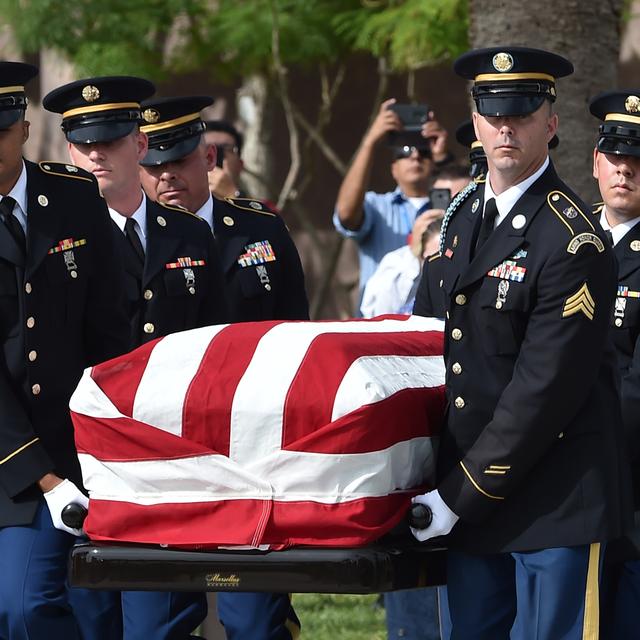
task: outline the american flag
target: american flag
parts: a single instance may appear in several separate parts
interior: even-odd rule
[[[318,322],[260,322],[213,326],[167,335],[128,354],[86,370],[70,402],[78,452],[91,503],[84,529],[92,539],[197,548],[236,546],[277,549],[293,545],[357,546],[369,543],[393,528],[404,516],[412,496],[428,488],[434,472],[434,446],[443,415],[444,393],[443,333],[441,321],[418,317],[383,316],[369,320]]]

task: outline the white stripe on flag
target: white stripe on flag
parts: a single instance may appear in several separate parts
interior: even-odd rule
[[[112,402],[104,393],[96,383],[91,376],[92,368],[86,368],[82,377],[70,399],[69,404],[70,410],[76,413],[98,418],[120,418],[122,415]]]
[[[359,407],[381,401],[405,389],[438,387],[445,383],[445,367],[443,357],[439,356],[364,356],[354,361],[343,378],[335,396],[331,420],[334,421]]]
[[[206,351],[213,338],[228,325],[215,325],[167,335],[155,345],[151,352],[143,375],[136,392],[133,409],[133,418],[178,436],[182,436],[182,420],[185,397],[193,378],[197,372]]]
[[[252,359],[237,386],[232,405],[231,423],[230,458],[243,465],[248,465],[280,450],[282,441],[282,429],[284,405],[288,390],[311,343],[317,336],[327,333],[390,333],[420,331],[440,331],[443,322],[430,318],[412,316],[406,320],[384,320],[376,322],[343,322],[287,323],[276,325],[261,338]]]
[[[83,477],[93,500],[110,500],[146,505],[174,503],[213,502],[223,500],[270,499],[285,502],[304,500],[332,504],[369,497],[385,496],[396,491],[414,487],[432,480],[426,473],[435,468],[431,438],[415,438],[376,452],[337,455],[282,451],[250,469],[243,469],[223,456],[216,455],[164,460],[126,462],[100,461],[88,454],[80,454]],[[264,480],[265,476],[269,478],[273,488]]]

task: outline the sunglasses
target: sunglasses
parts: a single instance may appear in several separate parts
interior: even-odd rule
[[[405,146],[395,147],[393,151],[393,156],[394,160],[411,157],[412,153],[416,151],[421,159],[431,159],[431,152],[429,147],[419,147],[407,145],[403,145]]]

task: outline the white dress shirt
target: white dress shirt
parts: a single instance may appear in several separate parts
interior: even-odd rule
[[[143,248],[146,253],[146,238],[147,234],[146,219],[146,198],[143,191],[141,191],[142,200],[139,206],[130,217],[136,222],[136,230],[139,236]],[[111,217],[124,234],[127,217],[121,214],[114,209],[109,207],[109,212]]]

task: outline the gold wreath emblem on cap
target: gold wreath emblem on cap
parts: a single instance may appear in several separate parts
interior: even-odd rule
[[[640,112],[640,97],[633,95],[631,95],[626,98],[625,103],[625,108],[628,113],[636,113]]]
[[[100,92],[98,88],[92,85],[86,85],[82,90],[82,95],[83,99],[87,102],[94,102],[100,98]]]
[[[150,108],[143,110],[142,116],[145,121],[151,124],[157,123],[160,118],[160,114],[157,110]]]
[[[513,66],[514,62],[512,56],[505,52],[501,52],[494,55],[492,62],[495,69],[500,72],[507,72],[511,70]]]

